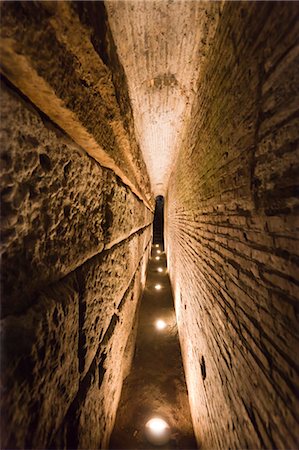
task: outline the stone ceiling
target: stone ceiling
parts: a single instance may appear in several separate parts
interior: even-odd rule
[[[105,2],[111,28],[120,59],[126,73],[133,110],[136,133],[149,174],[154,195],[165,195],[170,174],[177,155],[196,91],[199,74],[210,41],[214,34],[220,9],[222,4],[218,2],[185,1],[173,0],[151,1],[142,0],[138,1],[109,0]]]

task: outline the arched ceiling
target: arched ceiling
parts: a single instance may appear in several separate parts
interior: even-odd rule
[[[221,5],[219,2],[184,1],[176,0],[148,1],[144,0],[138,1],[109,0],[105,2],[111,29],[120,59],[126,73],[134,118],[135,130],[149,174],[154,195],[162,195],[166,193],[168,180],[176,157],[196,92],[199,73],[204,60],[209,42],[214,34]]]

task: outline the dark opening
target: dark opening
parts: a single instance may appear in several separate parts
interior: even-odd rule
[[[206,378],[206,368],[204,356],[203,355],[201,361],[200,365],[201,367],[201,371],[203,382]]]
[[[155,211],[154,215],[153,230],[153,243],[155,244],[159,244],[164,245],[164,197],[162,196],[157,196],[156,199]]]

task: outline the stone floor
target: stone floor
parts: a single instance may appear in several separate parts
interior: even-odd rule
[[[110,444],[110,449],[153,449],[157,447],[149,443],[145,435],[145,424],[151,417],[158,417],[163,419],[170,425],[170,438],[168,443],[158,447],[162,449],[196,449],[197,447],[193,432],[183,368],[177,331],[176,320],[170,283],[166,265],[166,256],[161,247],[153,246],[148,268],[146,285],[141,302],[135,355],[131,371],[124,384],[115,425]],[[164,329],[157,329],[156,320],[163,320],[166,325]],[[158,284],[162,287],[158,290],[154,287]],[[155,257],[160,257],[159,261]],[[162,267],[162,271],[157,270]]]

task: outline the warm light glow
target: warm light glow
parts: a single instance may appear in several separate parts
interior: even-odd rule
[[[110,26],[117,50],[118,56],[126,74],[134,118],[134,129],[150,178],[154,196],[166,194],[167,190],[168,180],[172,173],[177,156],[182,146],[181,141],[191,110],[197,95],[197,80],[202,69],[202,58],[194,57],[195,53],[203,52],[205,48],[205,37],[207,22],[200,19],[203,15],[202,2],[165,2],[157,2],[157,7],[150,8],[150,14],[143,12],[144,2],[129,2],[130,8],[123,2],[106,1]],[[167,44],[172,51],[157,51],[157,44],[161,39],[161,34],[165,36],[162,49]],[[123,24],[137,24],[136,36],[132,37],[131,26]],[[184,51],[181,45],[181,33],[177,30],[184,30]],[[145,41],[148,47],[145,53]],[[149,5],[153,2],[144,3]]]
[[[158,330],[162,330],[166,328],[166,324],[164,320],[159,319],[159,321],[158,319],[155,323],[156,327]]]
[[[155,247],[158,248],[159,246],[159,244],[156,244]]]
[[[157,250],[157,253],[160,254],[162,252],[159,250]]]
[[[160,257],[158,256],[157,255],[155,259],[157,260],[160,260]]]
[[[168,428],[169,428],[168,424],[162,419],[158,418],[155,418],[151,419],[147,422],[146,427],[147,427],[155,434],[161,434]]]
[[[155,445],[163,445],[167,443],[169,441],[170,437],[170,428],[166,421],[160,418],[155,417],[155,418],[150,419],[146,424],[145,431],[146,436],[149,442]]]
[[[163,270],[160,266],[157,270],[159,271],[157,272],[161,272],[159,273],[163,272]]]
[[[161,290],[162,286],[160,284],[156,284],[155,287],[156,290]]]

